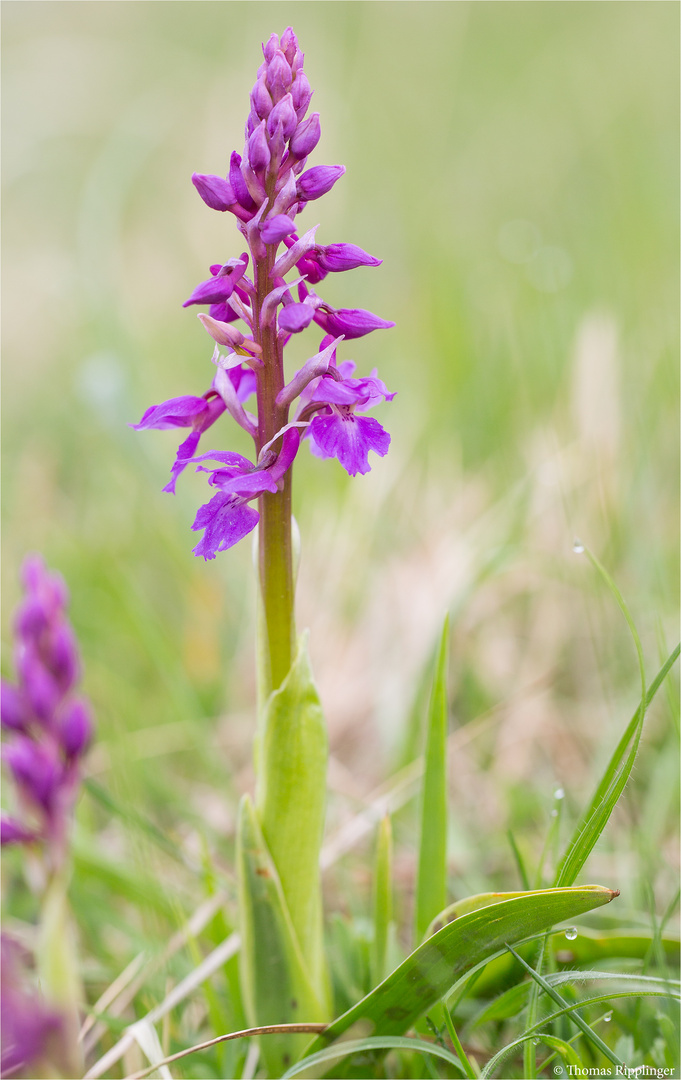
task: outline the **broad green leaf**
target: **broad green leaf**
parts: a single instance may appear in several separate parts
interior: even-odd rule
[[[436,916],[427,928],[423,938],[428,938],[456,919],[479,909],[485,907],[524,895],[527,890],[516,892],[491,892],[479,894],[464,898],[449,905]]]
[[[328,746],[326,728],[318,693],[312,676],[307,649],[307,635],[302,635],[292,668],[280,688],[270,695],[263,712],[256,805],[264,839],[278,872],[284,897],[303,957],[320,1001],[328,1000],[328,980],[322,935],[322,916],[319,856],[324,826]]]
[[[446,675],[449,634],[449,620],[447,615],[442,631],[429,707],[421,806],[421,828],[417,876],[415,913],[416,939],[420,941],[430,922],[446,906],[447,791],[447,694]]]
[[[263,838],[254,808],[248,796],[244,796],[240,804],[237,837],[237,864],[242,942],[240,961],[243,997],[249,1021],[253,1026],[301,1022],[323,1022],[328,1016],[312,985],[287,908],[278,874]],[[278,1076],[303,1050],[308,1036],[271,1036],[262,1040],[261,1050],[271,1076]]]
[[[320,1065],[328,1065],[342,1057],[354,1054],[393,1049],[428,1054],[446,1061],[463,1073],[463,1069],[459,1059],[441,1045],[419,1039],[393,1036],[394,1037],[373,1037],[343,1042],[312,1054],[299,1061],[283,1075],[282,1080],[305,1075],[313,1077],[318,1073],[308,1071]]]
[[[636,756],[646,712],[660,687],[679,655],[680,647],[676,646],[650,686],[620,740],[588,807],[577,824],[557,869],[555,884],[561,886],[572,884],[603,831],[631,773]]]
[[[448,992],[455,982],[477,965],[506,947],[507,942],[515,942],[545,931],[556,922],[572,918],[609,902],[618,894],[599,886],[585,886],[580,888],[556,889],[527,892],[469,913],[445,926],[421,945],[381,984],[356,1005],[336,1020],[312,1044],[309,1052],[317,1052],[352,1029],[380,1036],[401,1034]]]
[[[389,815],[385,815],[380,824],[378,830],[374,877],[373,906],[374,935],[372,944],[370,962],[372,986],[383,981],[386,971],[386,959],[389,933],[392,916],[392,829]]]

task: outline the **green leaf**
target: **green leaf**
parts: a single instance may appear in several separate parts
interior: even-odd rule
[[[270,695],[263,712],[256,805],[264,839],[277,869],[283,894],[303,957],[320,1001],[329,1001],[328,979],[322,934],[322,913],[319,856],[324,826],[328,746],[326,729],[319,696],[311,673],[306,634],[301,637],[293,665],[282,685]]]
[[[446,906],[447,791],[446,767],[447,763],[447,694],[446,675],[449,634],[449,619],[447,615],[444,622],[437,659],[429,709],[421,806],[421,830],[417,876],[415,913],[416,939],[420,941],[430,922]]]
[[[353,1029],[374,1035],[398,1035],[404,1032],[424,1013],[443,997],[459,979],[474,967],[505,948],[507,942],[518,941],[543,932],[557,922],[568,919],[610,902],[617,893],[598,885],[567,889],[555,889],[527,892],[463,915],[437,932],[412,953],[388,978],[361,1001],[336,1020],[312,1044],[309,1052],[316,1052]]]
[[[386,814],[379,825],[375,863],[373,905],[374,934],[371,951],[370,964],[372,985],[376,985],[382,981],[386,972],[386,959],[389,933],[392,916],[392,830],[390,817]]]
[[[426,930],[424,937],[428,938],[456,919],[479,909],[485,907],[524,895],[527,890],[513,892],[491,892],[479,894],[464,898],[449,905],[436,916]]]
[[[507,835],[522,884],[524,890],[530,890],[530,886],[529,877],[520,851],[517,845],[513,832],[509,829]]]
[[[555,886],[572,885],[604,829],[617,802],[623,791],[633,767],[647,710],[674,663],[678,658],[681,649],[677,646],[660,670],[650,686],[620,740],[589,805],[578,822],[557,869]]]
[[[237,833],[237,860],[242,944],[240,958],[243,998],[249,1020],[254,1026],[301,1022],[324,1022],[327,1014],[312,985],[283,894],[278,874],[263,838],[254,808],[248,795],[240,803]],[[271,1036],[262,1040],[261,1050],[271,1076],[276,1076],[303,1051],[307,1036]]]
[[[301,1076],[317,1066],[331,1063],[339,1058],[353,1054],[392,1049],[404,1050],[432,1055],[446,1061],[463,1073],[463,1069],[459,1059],[441,1045],[414,1038],[394,1037],[372,1037],[344,1042],[309,1055],[299,1061],[283,1075],[282,1080],[289,1080],[294,1077]],[[316,1072],[308,1075],[316,1076]]]

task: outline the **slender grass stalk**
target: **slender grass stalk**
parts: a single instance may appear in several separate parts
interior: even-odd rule
[[[454,1025],[451,1014],[446,1005],[444,1005],[443,1010],[444,1019],[451,1042],[469,1080],[477,1080],[478,1074],[466,1054]]]
[[[594,1032],[578,1013],[569,1010],[569,1005],[553,987],[514,950],[512,946],[507,945],[508,950],[514,957],[526,970],[537,984],[562,1008],[566,1010],[566,1014],[580,1029],[590,1042],[595,1046],[620,1070],[627,1070],[626,1063],[608,1047],[606,1043]]]

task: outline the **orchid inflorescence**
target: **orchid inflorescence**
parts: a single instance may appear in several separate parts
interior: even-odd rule
[[[374,370],[369,377],[355,378],[353,361],[336,362],[339,342],[395,325],[363,309],[334,309],[313,290],[327,275],[363,266],[377,266],[382,262],[353,244],[339,243],[323,246],[315,242],[316,226],[299,236],[295,219],[309,203],[328,193],[346,169],[342,165],[305,167],[320,138],[319,113],[305,118],[312,97],[296,36],[290,26],[280,38],[274,33],[263,47],[264,58],[251,94],[244,153],[232,152],[228,177],[194,173],[192,180],[201,198],[213,210],[233,213],[249,251],[210,268],[210,277],[198,285],[183,305],[209,305],[198,317],[215,343],[213,361],[218,369],[205,395],[174,398],[148,409],[135,429],[191,429],[178,450],[166,491],[174,492],[177,478],[190,463],[207,473],[217,493],[199,510],[192,527],[205,533],[194,552],[208,560],[236,543],[254,528],[261,515],[247,504],[264,495],[282,492],[303,437],[314,453],[322,458],[336,457],[351,476],[369,471],[369,451],[385,456],[391,437],[375,419],[360,414],[392,396]],[[200,437],[226,411],[255,441],[256,463],[236,453],[213,451],[196,456]],[[318,350],[287,384],[284,378],[283,350],[292,337],[314,323],[325,333]],[[255,392],[257,400],[257,419],[243,404]],[[290,272],[298,273],[294,281],[285,281]],[[233,325],[238,319],[245,325],[243,331]],[[254,277],[246,275],[250,262]]]
[[[57,869],[64,859],[69,821],[79,785],[82,759],[91,738],[92,720],[88,703],[72,693],[79,678],[80,662],[75,636],[66,616],[68,594],[61,576],[48,572],[40,556],[31,556],[23,563],[22,574],[25,596],[15,616],[17,684],[2,680],[1,725],[10,736],[2,753],[15,783],[22,813],[20,818],[2,816],[2,844],[43,842],[45,858],[52,870]]]

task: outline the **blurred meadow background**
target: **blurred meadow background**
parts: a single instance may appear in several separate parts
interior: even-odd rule
[[[252,786],[254,586],[248,542],[208,563],[193,557],[191,524],[206,482],[186,473],[174,498],[162,492],[178,440],[174,433],[135,433],[129,427],[151,403],[206,390],[211,373],[209,340],[183,301],[211,265],[242,250],[232,217],[207,211],[189,181],[192,171],[226,173],[230,150],[243,146],[243,126],[263,40],[291,23],[299,37],[323,132],[311,164],[344,163],[348,173],[323,203],[304,212],[323,244],[349,240],[385,260],[383,266],[328,278],[320,292],[333,305],[367,307],[398,326],[342,348],[365,375],[375,366],[397,398],[376,413],[392,434],[391,453],[353,481],[336,462],[299,455],[293,495],[303,540],[298,596],[299,627],[310,627],[312,658],[329,724],[331,753],[326,882],[328,908],[354,919],[368,915],[372,835],[357,817],[407,767],[396,827],[399,916],[410,911],[417,827],[408,768],[420,752],[425,676],[444,613],[452,612],[450,897],[520,886],[506,830],[536,866],[557,787],[564,788],[567,817],[583,803],[638,702],[636,657],[624,620],[587,561],[573,552],[575,537],[592,549],[611,572],[634,612],[651,678],[675,642],[678,592],[678,5],[665,2],[115,2],[5,2],[3,13],[4,674],[11,674],[11,613],[19,597],[18,568],[26,552],[37,550],[66,577],[98,725],[88,787],[79,802],[72,901],[79,921],[86,990],[91,1003],[142,948],[158,960],[118,1023],[154,1005],[201,954],[202,944],[164,957],[160,949],[212,890],[226,895],[226,928],[234,908],[233,837],[238,795]],[[638,766],[585,877],[622,891],[617,916],[642,921],[665,912],[678,887],[678,737],[675,691],[668,681],[648,719]],[[13,853],[6,860],[6,917],[29,938],[33,901]],[[247,450],[245,439],[225,423],[213,428],[204,448]],[[310,331],[289,350],[301,362],[318,344]],[[200,1028],[201,1016],[184,1013],[181,1041]]]

